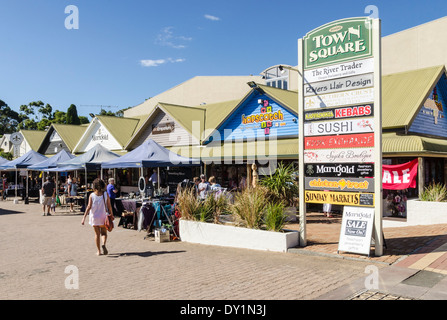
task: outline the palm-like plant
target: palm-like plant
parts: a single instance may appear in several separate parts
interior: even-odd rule
[[[294,174],[294,168],[292,163],[288,165],[284,165],[283,163],[279,163],[278,167],[274,174],[267,176],[260,180],[260,185],[266,187],[269,191],[270,196],[274,202],[281,202],[287,206],[293,206],[294,201],[293,198],[298,195],[298,186],[295,181]]]

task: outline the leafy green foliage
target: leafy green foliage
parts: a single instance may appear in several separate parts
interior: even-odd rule
[[[447,190],[445,185],[440,183],[435,184],[434,182],[427,187],[425,187],[423,192],[419,195],[420,200],[425,201],[431,201],[438,202],[447,201]]]

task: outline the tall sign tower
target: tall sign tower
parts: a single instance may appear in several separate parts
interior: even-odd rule
[[[382,152],[381,89],[381,31],[380,20],[367,17],[358,17],[339,20],[328,23],[311,31],[298,41],[299,80],[299,124],[300,242],[304,247],[307,243],[306,234],[306,212],[308,203],[343,205],[342,229],[340,235],[339,250],[365,254],[369,254],[372,237],[375,241],[375,256],[383,255],[382,213]]]

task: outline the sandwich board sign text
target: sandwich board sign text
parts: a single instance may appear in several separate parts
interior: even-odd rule
[[[372,232],[374,219],[374,208],[359,207],[345,206],[343,210],[342,225],[340,234],[338,250],[343,251],[364,254],[370,254]]]

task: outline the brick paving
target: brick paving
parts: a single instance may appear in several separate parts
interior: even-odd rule
[[[40,204],[14,204],[8,201],[0,203],[0,299],[39,300],[45,299],[72,300],[93,300],[97,299],[126,300],[146,299],[153,300],[286,300],[315,299],[364,277],[368,261],[352,261],[323,257],[218,247],[184,243],[179,241],[166,243],[156,243],[152,238],[144,239],[145,233],[118,227],[110,233],[108,242],[109,256],[95,256],[94,232],[89,225],[80,225],[82,215],[57,212],[52,216],[42,216]],[[67,289],[78,283],[79,288]],[[337,298],[344,299],[344,295]]]
[[[411,298],[398,295],[390,294],[377,291],[367,290],[366,291],[357,293],[348,299],[349,300],[419,300],[417,299]]]
[[[386,245],[383,250],[383,255],[379,257],[375,257],[373,247],[370,256],[341,252],[337,253],[339,237],[341,226],[341,216],[336,215],[332,218],[325,218],[322,213],[313,213],[308,216],[306,225],[308,245],[301,250],[312,252],[331,255],[335,255],[348,258],[362,259],[373,262],[378,262],[388,264],[400,263],[400,265],[404,265],[403,259],[410,259],[414,262],[420,259],[422,254],[427,254],[438,248],[443,244],[447,243],[447,224],[420,226],[385,228],[383,229]],[[440,268],[447,272],[447,255],[443,255],[436,261],[434,261],[433,269]],[[299,230],[299,223],[288,223],[287,228],[295,230]]]

